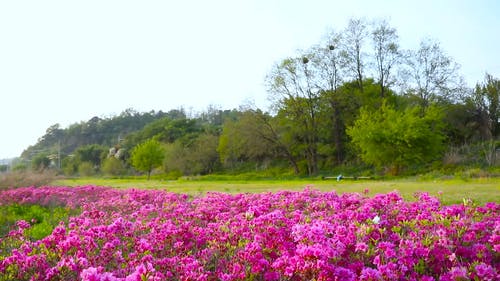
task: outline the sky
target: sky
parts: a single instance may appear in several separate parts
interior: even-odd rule
[[[483,79],[486,72],[500,79],[500,1],[492,0],[428,0],[412,1],[399,0],[378,1],[374,0],[352,1],[317,0],[300,1],[288,0],[202,0],[164,1],[94,0],[78,1],[30,0],[0,1],[0,159],[19,156],[29,145],[35,144],[51,125],[60,124],[62,128],[95,117],[111,117],[129,108],[142,112],[184,108],[189,112],[199,112],[211,106],[227,109],[237,108],[251,100],[259,108],[266,109],[269,105],[264,80],[274,64],[287,57],[297,55],[299,49],[306,49],[319,42],[328,30],[342,30],[350,18],[385,19],[397,30],[402,48],[416,49],[421,39],[427,37],[438,40],[445,52],[461,65],[461,73],[470,87]]]

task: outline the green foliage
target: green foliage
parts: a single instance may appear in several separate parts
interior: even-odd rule
[[[471,95],[466,98],[466,103],[472,110],[472,116],[470,124],[475,130],[477,138],[481,140],[488,140],[496,138],[500,136],[500,79],[497,79],[486,73],[485,82],[476,85],[475,89],[471,93]]]
[[[70,176],[75,175],[78,171],[78,159],[77,159],[72,155],[64,158],[63,157],[62,164],[62,171],[64,175]]]
[[[163,161],[165,157],[165,150],[158,141],[154,139],[150,139],[138,145],[132,150],[131,157],[131,163],[133,167],[139,171],[147,172],[149,179],[153,169],[161,166]]]
[[[102,160],[106,157],[108,150],[107,148],[101,145],[94,144],[90,144],[90,145],[81,146],[77,149],[75,151],[75,156],[78,163],[88,162],[89,163],[96,167],[100,167],[101,163]]]
[[[122,161],[114,157],[107,157],[103,162],[102,167],[101,169],[104,174],[112,176],[116,176],[124,174],[125,170]]]
[[[189,168],[189,164],[186,160],[186,153],[185,148],[180,141],[172,143],[164,144],[165,156],[163,163],[163,167],[165,172],[170,173],[178,173],[182,175],[187,173]]]
[[[414,107],[399,111],[390,106],[383,104],[379,110],[373,112],[365,109],[361,110],[359,118],[352,127],[348,128],[348,134],[351,136],[353,144],[360,150],[361,157],[365,162],[376,166],[385,168],[392,174],[398,174],[402,168],[406,167],[413,164],[421,164],[440,157],[444,148],[440,111],[435,108],[429,108],[422,117],[420,107]]]
[[[198,136],[189,147],[187,156],[192,168],[191,174],[205,174],[212,173],[218,169],[219,165],[219,156],[217,152],[217,149],[219,141],[219,137],[209,134],[203,134]]]
[[[86,177],[94,175],[96,173],[94,165],[90,162],[81,162],[78,166],[78,174],[81,176]]]
[[[37,155],[32,159],[31,165],[31,169],[35,171],[42,171],[50,167],[51,163],[50,155],[46,153],[42,153]]]
[[[165,158],[163,162],[164,171],[173,175],[191,175],[212,173],[219,168],[219,156],[216,150],[219,142],[219,137],[205,132],[197,137],[188,144],[184,144],[180,139],[173,143],[168,143],[164,145],[165,151]]]
[[[80,210],[75,210],[64,207],[46,207],[38,205],[29,205],[14,204],[10,205],[4,205],[0,206],[0,237],[4,237],[7,233],[15,227],[15,223],[20,220],[24,220],[32,225],[30,228],[26,230],[26,236],[34,240],[39,240],[50,234],[55,227],[62,221],[67,221],[70,216],[78,214]]]
[[[26,171],[28,168],[26,164],[27,163],[20,162],[15,164],[14,164],[12,168],[12,171],[19,172]]]

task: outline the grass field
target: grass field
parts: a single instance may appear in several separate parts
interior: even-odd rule
[[[165,181],[134,179],[79,178],[77,179],[67,179],[54,181],[51,185],[62,186],[81,186],[85,185],[108,186],[119,188],[148,188],[161,189],[177,193],[196,194],[201,194],[212,191],[230,193],[243,193],[272,192],[282,190],[302,190],[307,186],[323,191],[330,191],[334,190],[339,193],[352,192],[362,192],[367,188],[370,196],[379,193],[385,193],[396,190],[407,200],[414,200],[413,193],[421,191],[428,192],[432,195],[440,197],[444,205],[462,203],[464,198],[471,199],[476,203],[481,204],[488,202],[500,202],[500,178],[484,178],[465,180],[459,179],[424,181],[412,179],[403,179],[387,181],[371,180],[345,180],[338,182],[334,180],[280,180],[230,181],[185,180],[171,181]]]

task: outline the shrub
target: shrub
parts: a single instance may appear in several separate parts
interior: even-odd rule
[[[125,170],[121,161],[118,159],[114,157],[110,157],[110,158],[105,159],[102,166],[102,172],[107,175],[114,176],[122,175],[123,174]]]
[[[80,176],[91,176],[95,174],[95,171],[92,163],[88,162],[83,162],[79,164],[78,168],[78,172]]]

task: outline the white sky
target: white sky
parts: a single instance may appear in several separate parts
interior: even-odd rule
[[[23,150],[37,141],[49,126],[59,122],[63,127],[98,116],[104,117],[118,114],[127,108],[143,111],[176,109],[182,106],[188,110],[201,111],[211,105],[216,105],[224,109],[236,108],[247,100],[254,100],[257,106],[267,109],[267,94],[263,85],[264,78],[274,63],[318,42],[328,29],[343,29],[351,17],[385,18],[397,29],[402,48],[417,48],[419,40],[426,36],[440,40],[442,48],[462,66],[462,72],[470,86],[482,80],[486,71],[500,79],[500,1],[492,0],[467,1],[463,0],[378,1],[288,0],[210,0],[157,1],[97,0],[74,1],[68,0],[0,1],[0,158],[19,156]]]

